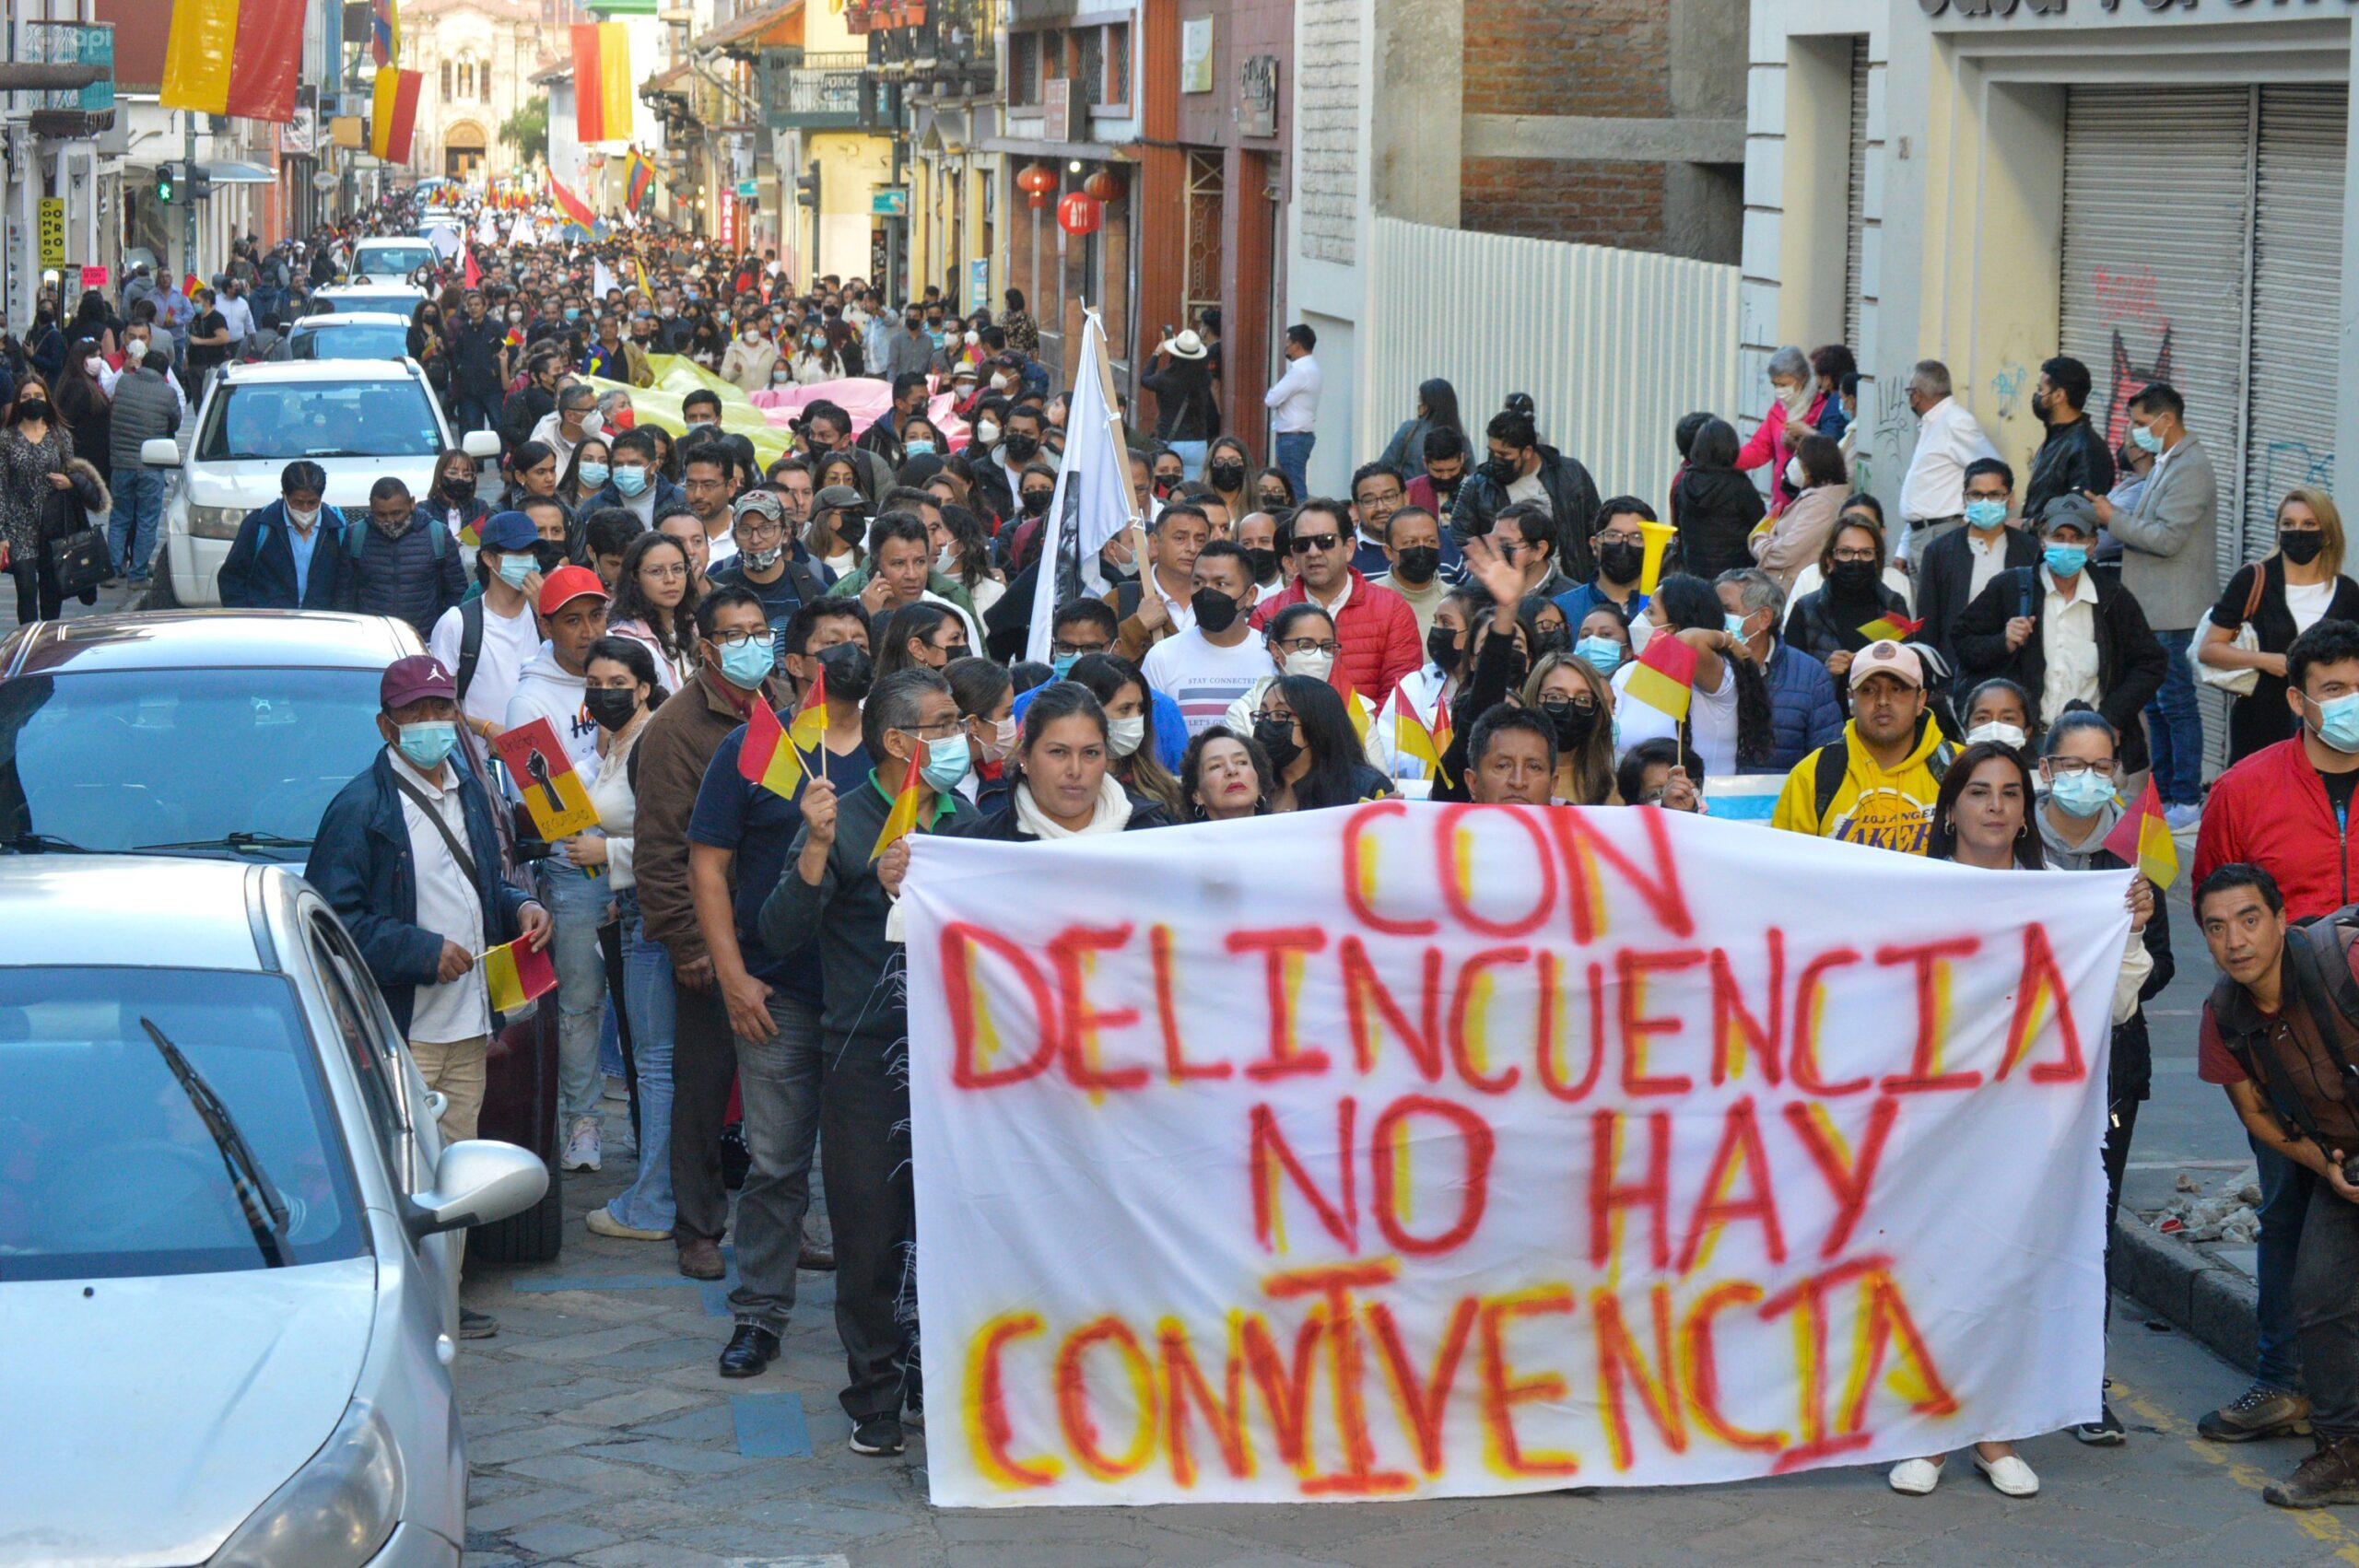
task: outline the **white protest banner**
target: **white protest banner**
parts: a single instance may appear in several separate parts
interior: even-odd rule
[[[917,839],[906,888],[919,1294],[933,1503],[959,1506],[1328,1500],[1724,1480],[1940,1453],[2094,1419],[2102,1380],[2103,1135],[2109,1000],[2128,936],[2124,873],[1993,872],[1664,811],[1397,802],[1030,845]]]

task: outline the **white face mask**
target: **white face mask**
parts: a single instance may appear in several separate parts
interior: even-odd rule
[[[1813,388],[1810,381],[1805,380],[1779,394],[1779,400],[1790,416],[1800,417],[1806,412],[1813,399]]]
[[[1301,649],[1286,654],[1284,663],[1285,673],[1290,675],[1302,675],[1323,681],[1327,679],[1333,666],[1334,656],[1320,649]]]
[[[1803,487],[1804,478],[1798,456],[1789,457],[1783,472],[1788,487],[1799,490]]]
[[[952,575],[957,569],[958,559],[957,548],[955,544],[945,544],[938,553],[935,561],[935,569],[945,576]]]
[[[1001,435],[1000,427],[995,422],[986,419],[976,425],[976,433],[979,442],[987,447],[996,442]]]
[[[1965,743],[1970,745],[1988,742],[2001,744],[2018,751],[2025,746],[2027,737],[2022,729],[2011,724],[1994,721],[1987,721],[1969,730],[1965,738]]]
[[[87,372],[93,378],[99,377],[106,368],[103,357],[95,355],[86,358],[85,365]]]
[[[1109,720],[1109,747],[1114,756],[1126,757],[1137,752],[1144,743],[1145,721],[1142,715]]]
[[[1632,618],[1628,626],[1633,657],[1643,652],[1656,629],[1649,617],[1643,613]]]

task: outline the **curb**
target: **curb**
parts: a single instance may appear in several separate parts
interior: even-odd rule
[[[2111,1270],[2115,1286],[2248,1374],[2256,1369],[2257,1321],[2257,1286],[2248,1276],[2207,1257],[2191,1245],[2125,1215],[2116,1219]]]

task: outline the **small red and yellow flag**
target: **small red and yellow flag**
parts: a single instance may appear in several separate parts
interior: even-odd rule
[[[815,751],[824,738],[827,723],[824,665],[820,665],[788,731],[792,745],[799,751]]]
[[[750,709],[738,761],[738,772],[746,781],[761,787],[790,802],[795,799],[805,774],[802,760],[769,703],[757,699]]]
[[[1915,636],[1923,626],[1922,620],[1911,620],[1895,614],[1888,614],[1859,627],[1859,632],[1871,642],[1886,640],[1904,641]]]
[[[1331,683],[1342,696],[1348,719],[1358,740],[1365,747],[1371,721],[1370,711],[1339,664],[1333,671]]]
[[[534,952],[525,939],[522,939],[487,950],[482,961],[492,1010],[501,1012],[513,1012],[555,989],[557,982],[551,953],[546,948]]]
[[[2104,847],[2148,878],[2157,888],[2167,887],[2178,873],[2179,864],[2175,842],[2152,778],[2136,806],[2126,813],[2104,841]]]
[[[1442,764],[1442,756],[1446,747],[1419,718],[1414,707],[1396,686],[1391,701],[1394,720],[1394,748],[1399,755],[1421,761],[1426,765],[1428,779],[1438,779],[1446,784],[1449,781]]]
[[[1690,705],[1697,661],[1696,651],[1671,630],[1664,629],[1650,637],[1625,685],[1625,695],[1678,720],[1684,720]]]
[[[928,743],[921,737],[916,752],[910,760],[903,784],[882,827],[870,857],[872,862],[882,856],[894,843],[916,828],[922,794],[922,773],[928,758]]]

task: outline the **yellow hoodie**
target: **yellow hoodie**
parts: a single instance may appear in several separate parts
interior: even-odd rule
[[[1915,745],[1896,768],[1887,771],[1877,764],[1859,738],[1855,721],[1846,723],[1843,742],[1848,760],[1842,781],[1823,821],[1817,808],[1819,751],[1806,755],[1789,775],[1772,816],[1773,827],[1916,854],[1925,853],[1940,782],[1930,761],[1946,742],[1937,724],[1928,719]]]

